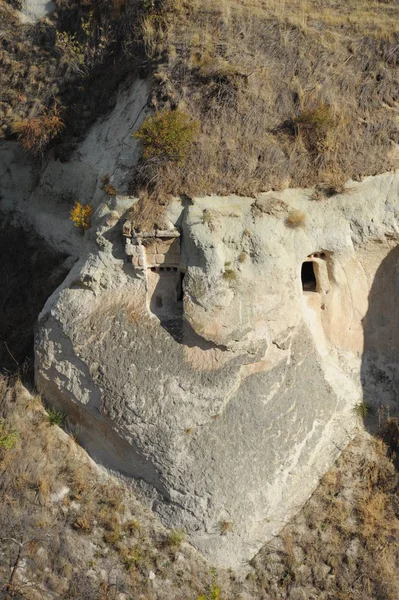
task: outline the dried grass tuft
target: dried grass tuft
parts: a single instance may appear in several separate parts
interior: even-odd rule
[[[306,214],[301,211],[297,210],[292,210],[288,215],[285,220],[285,222],[286,226],[295,229],[300,228],[304,228],[306,224]]]

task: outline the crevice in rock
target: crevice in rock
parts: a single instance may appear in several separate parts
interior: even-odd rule
[[[6,375],[20,374],[27,383],[33,383],[33,353],[34,331],[38,316],[46,300],[60,284],[68,272],[64,264],[66,256],[56,253],[48,247],[45,241],[32,232],[11,224],[10,219],[2,215],[2,224],[0,230],[0,250],[1,254],[0,269],[0,371]]]

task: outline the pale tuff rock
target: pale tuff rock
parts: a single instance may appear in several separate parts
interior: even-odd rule
[[[36,343],[36,381],[40,391],[80,423],[81,440],[95,458],[107,466],[134,477],[150,505],[168,526],[185,528],[190,541],[216,564],[236,566],[250,557],[285,524],[311,494],[322,474],[329,468],[357,426],[353,410],[364,392],[390,403],[396,400],[398,330],[396,245],[399,234],[399,174],[388,174],[351,185],[348,193],[315,203],[309,190],[289,190],[264,194],[255,199],[230,196],[197,198],[187,207],[176,201],[168,208],[171,227],[162,238],[155,231],[138,233],[131,227],[109,220],[110,210],[105,206],[97,212],[97,227],[85,253],[41,313]],[[295,209],[306,216],[298,228],[287,227],[287,216]],[[377,281],[384,282],[379,294],[375,287]]]
[[[34,229],[40,235],[57,251],[79,257],[83,246],[82,234],[72,226],[69,212],[76,201],[96,207],[107,200],[107,196],[103,189],[102,179],[108,175],[110,184],[121,193],[126,193],[132,174],[132,168],[136,163],[140,154],[138,143],[132,136],[146,116],[150,86],[148,80],[137,80],[120,88],[115,106],[109,115],[94,124],[67,162],[53,159],[51,153],[43,159],[33,159],[19,147],[17,142],[0,142],[0,184],[1,210],[8,213],[12,212],[17,220]]]
[[[22,23],[34,23],[50,15],[56,10],[56,6],[52,0],[22,0],[21,7],[20,15]]]

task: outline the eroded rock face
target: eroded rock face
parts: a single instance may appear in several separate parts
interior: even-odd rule
[[[191,542],[215,563],[234,567],[253,556],[303,504],[352,434],[356,424],[353,408],[362,396],[361,369],[364,383],[372,376],[363,349],[372,356],[383,342],[386,356],[397,349],[396,328],[389,339],[385,333],[397,313],[392,301],[397,284],[397,261],[390,259],[384,278],[391,285],[390,300],[378,306],[378,294],[374,296],[373,319],[365,334],[364,325],[370,312],[368,296],[376,272],[398,242],[399,175],[390,174],[352,185],[350,193],[315,203],[309,191],[288,190],[250,198],[199,198],[186,208],[176,202],[169,207],[171,229],[176,224],[181,236],[182,310],[160,311],[165,276],[171,276],[161,256],[140,271],[132,265],[132,254],[126,257],[119,224],[105,206],[100,210],[84,255],[42,311],[36,345],[36,382],[43,395],[66,411],[80,424],[81,439],[91,453],[105,465],[137,479],[144,496],[168,526],[185,528]],[[290,227],[287,218],[293,209],[306,215],[298,228]],[[393,389],[383,399],[395,402]]]
[[[84,140],[80,143],[67,162],[55,159],[51,151],[42,158],[33,158],[19,146],[19,142],[0,141],[0,209],[4,212],[13,214],[17,222],[34,229],[52,247],[58,252],[65,253],[75,257],[79,256],[83,247],[83,236],[70,222],[70,211],[76,201],[96,207],[108,199],[103,187],[102,179],[107,175],[111,185],[121,193],[126,192],[132,177],[132,169],[141,153],[137,141],[132,135],[138,128],[148,112],[147,106],[150,89],[149,81],[143,79],[127,83],[119,89],[115,106],[111,112],[92,126]]]
[[[35,23],[41,19],[46,17],[56,10],[56,6],[52,0],[22,0],[21,5],[21,18],[22,22],[27,23]]]

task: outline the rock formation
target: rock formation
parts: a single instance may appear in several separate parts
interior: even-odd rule
[[[149,81],[142,79],[127,83],[119,90],[115,106],[109,115],[96,123],[77,147],[67,161],[57,160],[51,151],[44,157],[33,159],[15,143],[0,140],[0,185],[1,211],[14,214],[17,220],[34,228],[56,251],[68,254],[76,258],[80,255],[83,238],[70,222],[69,213],[75,201],[92,204],[96,206],[107,198],[101,180],[107,176],[115,190],[126,192],[131,176],[132,168],[140,154],[137,141],[132,136],[145,116],[149,92]]]
[[[20,16],[23,23],[34,23],[45,17],[49,16],[55,9],[56,11],[56,6],[52,0],[22,0],[21,5]]]
[[[39,389],[49,401],[64,409],[79,424],[81,440],[95,458],[105,465],[135,479],[137,488],[167,526],[184,528],[190,541],[214,563],[235,567],[251,557],[299,509],[351,436],[356,423],[353,407],[362,399],[361,371],[364,385],[374,391],[384,383],[384,370],[396,370],[393,362],[367,363],[382,339],[387,352],[397,352],[394,301],[398,271],[395,260],[389,261],[384,278],[390,300],[385,307],[381,289],[381,313],[377,303],[365,330],[368,296],[377,268],[396,245],[399,234],[399,174],[388,174],[349,184],[346,193],[316,202],[311,190],[288,190],[265,193],[256,198],[228,197],[195,198],[191,203],[177,200],[168,206],[165,231],[135,231],[135,223],[126,223],[123,214],[135,200],[124,196],[99,206],[80,259],[41,313],[36,343],[36,380]],[[395,390],[384,387],[384,402],[395,402]]]

